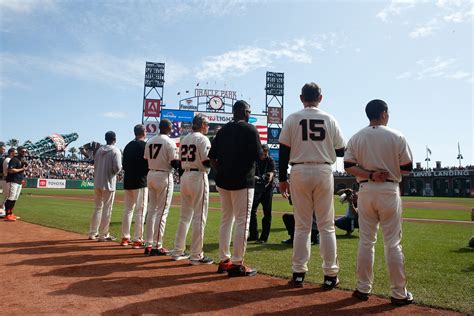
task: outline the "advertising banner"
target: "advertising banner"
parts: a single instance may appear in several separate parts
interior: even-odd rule
[[[268,128],[268,144],[278,144],[279,142],[279,138],[281,130],[280,128]]]
[[[276,165],[278,165],[279,157],[279,151],[278,149],[270,148],[269,151],[269,156],[274,160]]]
[[[160,106],[161,100],[159,99],[145,99],[144,110],[144,116],[151,117],[159,117],[160,115]]]
[[[89,189],[94,188],[94,183],[93,181],[89,181],[85,180],[86,181],[81,181],[79,185],[79,188],[84,189]]]
[[[155,136],[159,133],[159,121],[144,121],[147,137],[148,138]]]
[[[161,119],[168,119],[172,122],[192,122],[194,116],[194,112],[193,111],[175,110],[162,110],[161,117]]]
[[[38,183],[37,187],[40,188],[48,188],[65,189],[66,187],[66,180],[60,179],[38,179]]]
[[[268,110],[268,123],[271,124],[282,124],[282,108],[280,107],[270,107],[269,105]]]
[[[232,114],[228,113],[224,113],[206,112],[197,112],[194,114],[201,114],[207,117],[209,124],[217,124],[224,125],[232,120],[233,116]]]
[[[193,98],[187,98],[189,99],[181,100],[180,103],[180,110],[184,110],[197,111],[198,109],[198,105],[194,103],[195,99]]]

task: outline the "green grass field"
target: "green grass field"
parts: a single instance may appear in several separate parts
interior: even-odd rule
[[[416,302],[431,306],[456,310],[468,313],[474,312],[473,294],[474,290],[474,250],[467,247],[468,240],[474,233],[474,225],[404,222],[403,227],[404,231],[403,246],[405,256],[409,290],[413,292]],[[86,238],[93,207],[93,201],[73,200],[64,200],[60,196],[46,197],[50,195],[86,196],[92,198],[93,190],[56,190],[24,189],[14,212],[26,221],[42,225],[80,233]],[[260,273],[286,278],[290,278],[292,248],[279,242],[288,237],[279,212],[291,212],[291,208],[286,201],[275,195],[273,209],[275,210],[269,242],[264,245],[248,244],[245,262],[257,268]],[[337,230],[338,255],[341,269],[339,276],[341,280],[340,288],[353,290],[356,282],[355,267],[358,239],[357,230],[352,237],[346,237],[343,231]],[[466,210],[415,209],[405,208],[403,217],[470,221],[470,211]],[[388,297],[389,289],[387,270],[384,262],[382,237],[379,232],[379,241],[376,247],[375,277],[374,294]],[[218,260],[218,236],[220,217],[220,211],[211,209],[209,213],[205,239],[205,253]],[[323,278],[319,253],[319,246],[314,245],[312,251],[307,278],[308,282],[320,283]],[[172,248],[179,215],[179,208],[173,207],[168,218],[165,236],[165,247]],[[111,226],[111,232],[119,238],[123,203],[115,203]],[[454,199],[449,201],[472,207],[473,199]],[[338,216],[344,214],[345,205],[335,202]],[[210,207],[219,207],[219,202],[212,202]],[[405,202],[415,198],[402,198]],[[123,192],[118,191],[116,196],[121,196]],[[426,199],[416,198],[417,201],[426,201]],[[259,221],[262,214],[259,209]]]

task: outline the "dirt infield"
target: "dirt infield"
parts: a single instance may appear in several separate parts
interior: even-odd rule
[[[300,314],[337,315],[389,314],[394,315],[461,315],[450,311],[433,309],[417,305],[396,308],[386,299],[373,296],[366,302],[360,302],[352,298],[350,292],[337,290],[325,292],[316,284],[308,284],[302,289],[292,289],[287,286],[287,280],[261,275],[255,277],[233,278],[215,273],[217,266],[191,266],[185,261],[174,262],[168,257],[144,257],[141,250],[122,247],[115,243],[102,243],[86,240],[85,236],[19,221],[13,223],[0,221],[0,258],[2,297],[0,301],[0,314],[17,315],[46,313],[51,314],[103,314],[107,315],[126,314],[263,314],[296,315]]]

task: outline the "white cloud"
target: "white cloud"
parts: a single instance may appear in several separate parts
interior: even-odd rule
[[[389,22],[389,18],[392,16],[399,16],[402,12],[403,11],[408,9],[413,8],[418,1],[414,0],[392,0],[390,4],[384,8],[378,13],[377,13],[376,17],[380,19],[384,22]]]
[[[399,75],[397,77],[396,75],[396,79],[406,79],[411,77],[412,75],[412,73],[410,72],[404,72]]]
[[[452,80],[463,80],[468,78],[472,76],[472,74],[461,69],[459,61],[455,58],[448,58],[436,57],[436,58],[428,60],[423,59],[416,62],[421,69],[415,74],[414,78],[418,80],[422,80],[426,79],[437,78]]]
[[[27,55],[15,55],[4,53],[0,55],[0,63],[4,75],[17,69],[27,69],[31,71],[58,74],[82,80],[100,82],[114,86],[125,87],[143,87],[145,64],[145,59],[137,57],[125,58],[115,56],[100,54],[82,54],[57,58],[46,58]],[[167,61],[165,73],[167,83],[172,84],[176,82],[189,73],[189,70],[180,64],[173,61]]]
[[[238,76],[243,75],[256,69],[270,66],[276,61],[282,59],[298,63],[312,63],[312,58],[305,48],[307,44],[305,40],[296,40],[293,46],[287,43],[283,43],[280,48],[268,49],[256,47],[248,47],[233,51],[229,51],[217,56],[212,56],[208,57],[203,61],[201,66],[198,70],[196,77],[200,80],[212,78],[220,79],[226,75],[234,75]]]
[[[15,13],[29,13],[38,10],[46,10],[54,8],[56,5],[55,1],[51,0],[2,0],[0,3],[0,10],[9,11]]]
[[[122,112],[112,111],[108,112],[106,112],[102,114],[103,117],[115,119],[121,119],[126,117],[126,113]]]
[[[433,34],[434,32],[435,31],[439,29],[438,22],[436,19],[432,19],[424,25],[419,26],[415,28],[415,30],[409,33],[409,36],[414,39],[417,38],[421,37],[425,37]]]

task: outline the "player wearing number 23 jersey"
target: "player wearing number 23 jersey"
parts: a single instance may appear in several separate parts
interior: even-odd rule
[[[149,202],[147,211],[145,240],[146,244],[145,254],[156,255],[166,254],[167,250],[163,246],[163,236],[165,231],[166,221],[171,203],[174,186],[172,169],[179,167],[177,147],[174,141],[170,139],[168,135],[171,131],[171,121],[164,119],[159,123],[160,134],[150,139],[145,146],[144,158],[148,160],[149,172],[147,176],[147,183],[149,195]]]
[[[192,238],[190,250],[190,260],[191,264],[212,264],[213,260],[203,255],[203,245],[204,231],[207,219],[208,210],[209,192],[208,173],[210,166],[210,162],[208,155],[211,145],[210,141],[205,135],[208,131],[208,122],[205,116],[199,114],[194,117],[192,128],[193,132],[189,134],[181,141],[180,152],[181,167],[184,171],[181,180],[181,207],[180,218],[176,234],[173,252],[173,260],[187,259],[189,255],[185,253],[186,243],[186,236],[191,223],[192,223]]]
[[[336,161],[336,156],[342,157],[344,153],[344,142],[341,131],[334,117],[318,108],[322,99],[321,90],[315,83],[310,83],[303,86],[300,98],[305,108],[292,114],[285,120],[279,140],[280,144],[280,172],[279,176],[281,193],[286,197],[290,188],[294,207],[295,229],[293,256],[292,262],[293,276],[293,282],[296,287],[302,287],[305,274],[308,270],[307,263],[310,256],[310,239],[313,211],[316,216],[318,229],[320,233],[320,254],[323,260],[323,270],[325,277],[323,286],[327,289],[333,289],[338,283],[337,275],[339,268],[337,257],[336,241],[334,220],[333,187],[333,177],[331,165]],[[292,166],[291,173],[291,180],[288,187],[287,174],[288,163]]]

